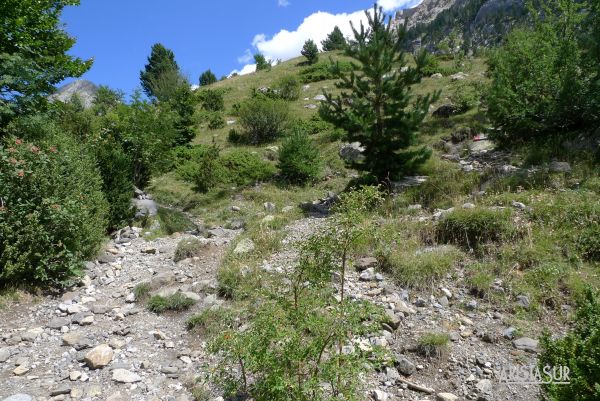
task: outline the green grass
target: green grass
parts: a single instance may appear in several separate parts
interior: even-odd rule
[[[175,251],[174,260],[176,262],[186,259],[194,257],[200,255],[205,245],[195,238],[185,238],[178,243]]]
[[[188,309],[195,304],[195,301],[187,297],[183,293],[177,292],[172,295],[165,297],[158,295],[151,297],[147,305],[148,309],[153,312],[159,314],[168,311],[183,311]]]
[[[427,358],[442,358],[446,353],[450,338],[449,334],[447,333],[430,332],[424,334],[418,339],[417,350],[421,355]]]
[[[146,299],[150,293],[151,289],[150,285],[147,283],[140,283],[134,287],[133,294],[134,292],[135,300],[139,302]]]
[[[186,323],[186,328],[204,336],[212,337],[213,336],[222,333],[224,330],[232,327],[235,320],[235,314],[231,309],[223,308],[210,308],[212,309],[207,309],[189,318]]]

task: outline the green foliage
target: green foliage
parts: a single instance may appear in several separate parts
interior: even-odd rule
[[[436,73],[440,73],[440,66],[438,58],[434,55],[430,53],[424,48],[414,54],[414,58],[417,69],[422,76],[430,76]]]
[[[194,330],[194,332],[211,337],[215,336],[221,333],[225,330],[233,328],[235,316],[232,310],[224,308],[217,308],[215,309],[211,308],[204,310],[198,314],[194,315],[187,320],[186,325],[188,330]]]
[[[283,101],[266,98],[254,98],[246,101],[240,105],[239,114],[239,122],[243,130],[245,142],[252,144],[259,144],[272,141],[283,134],[288,121],[289,109],[287,104]]]
[[[226,126],[226,122],[224,116],[219,112],[213,112],[208,115],[208,128],[212,130],[220,129]]]
[[[285,139],[279,151],[278,166],[281,172],[281,176],[288,182],[296,184],[304,184],[316,180],[320,174],[321,168],[321,160],[318,148],[305,132],[299,131],[294,131],[290,136]]]
[[[600,261],[600,223],[596,222],[591,224],[583,229],[580,234],[577,243],[578,247],[584,259],[597,262]]]
[[[0,284],[22,284],[59,286],[81,271],[83,261],[94,256],[102,240],[106,223],[107,205],[101,190],[101,180],[93,160],[82,148],[63,135],[50,138],[36,145],[14,138],[7,138],[0,147]]]
[[[221,164],[226,171],[227,181],[237,185],[253,185],[259,182],[264,182],[270,180],[275,175],[276,169],[272,164],[262,159],[256,152],[241,149],[237,149],[225,154],[221,158]]]
[[[368,230],[361,223],[365,218],[364,212],[379,201],[377,189],[366,188],[344,196],[332,225],[320,235],[316,235],[305,244],[298,264],[285,280],[278,281],[273,290],[265,289],[267,297],[259,303],[244,330],[225,329],[213,341],[211,348],[224,356],[227,363],[215,380],[225,385],[227,395],[244,394],[258,400],[352,400],[360,396],[358,376],[368,368],[369,359],[374,357],[375,352],[365,351],[353,346],[343,349],[355,336],[366,335],[378,330],[383,313],[369,303],[347,299],[345,292],[345,276],[350,250]],[[330,276],[338,271],[341,285],[335,297],[331,296]],[[212,318],[203,316],[200,320],[202,324]],[[238,369],[231,369],[236,364]]]
[[[302,55],[307,58],[307,61],[309,65],[311,65],[317,63],[319,58],[319,51],[317,46],[313,40],[310,39],[305,42],[301,51]]]
[[[167,235],[171,235],[175,233],[181,233],[197,229],[197,226],[183,212],[163,207],[159,207],[157,211],[157,215],[161,230],[163,232]]]
[[[292,75],[286,75],[279,79],[275,84],[275,88],[277,89],[279,97],[284,100],[293,101],[297,100],[300,96],[301,90],[301,86],[296,76]]]
[[[162,101],[168,99],[171,92],[180,85],[182,80],[178,64],[176,63],[173,51],[164,47],[161,43],[157,43],[152,46],[150,55],[144,69],[140,73],[140,82],[144,91],[149,98],[155,98]]]
[[[417,347],[419,352],[424,356],[428,358],[434,357],[439,358],[443,356],[450,341],[450,337],[448,333],[441,333],[429,332],[431,333],[426,333],[419,338]]]
[[[457,106],[457,113],[464,113],[478,106],[482,95],[481,84],[470,82],[467,83],[459,82],[454,88],[449,98],[454,106]]]
[[[518,233],[512,219],[512,213],[510,209],[499,210],[495,210],[487,208],[474,208],[472,209],[458,209],[445,214],[436,226],[436,232],[440,241],[446,243],[453,243],[468,249],[476,249],[481,245],[488,242],[498,242],[512,239]]]
[[[150,311],[158,314],[163,313],[167,311],[183,311],[188,309],[196,303],[193,299],[189,298],[180,292],[177,292],[173,294],[165,297],[158,295],[152,296],[148,302],[147,306]]]
[[[326,131],[330,131],[334,130],[334,126],[331,124],[323,120],[316,114],[309,119],[299,119],[292,122],[290,127],[290,131],[300,131],[309,135],[315,135]]]
[[[92,60],[84,61],[67,53],[75,43],[75,39],[66,33],[61,22],[61,15],[64,7],[80,5],[78,0],[39,1],[33,0],[5,0],[0,3],[0,15],[2,15],[2,25],[0,37],[0,96],[0,128],[4,127],[15,115],[43,109],[46,103],[46,96],[54,91],[54,86],[68,77],[79,77],[91,67]]]
[[[271,62],[266,59],[264,55],[259,53],[254,55],[254,60],[256,64],[256,71],[267,71],[271,69]]]
[[[595,128],[599,117],[598,108],[598,58],[589,58],[586,26],[583,22],[587,16],[593,15],[591,1],[578,2],[559,0],[542,1],[538,9],[531,9],[534,19],[533,27],[514,30],[507,39],[505,46],[493,55],[490,60],[491,87],[487,98],[490,119],[503,130],[498,137],[507,143],[564,134],[569,131],[586,127]]]
[[[354,42],[346,51],[346,55],[358,61],[360,74],[353,72],[345,75],[336,67],[336,75],[342,81],[335,85],[344,91],[336,97],[326,93],[327,100],[321,104],[320,114],[326,120],[347,131],[346,139],[350,142],[358,141],[365,147],[364,160],[352,163],[351,167],[368,173],[378,180],[394,179],[413,170],[427,159],[431,152],[424,147],[417,149],[408,149],[416,144],[417,132],[420,124],[428,112],[429,106],[438,94],[422,96],[413,99],[411,92],[411,85],[418,83],[421,77],[416,69],[408,66],[402,47],[405,33],[402,29],[394,32],[389,21],[385,23],[385,13],[375,5],[373,13],[366,13],[369,25],[367,29],[362,25],[359,30],[353,28]]]
[[[599,294],[588,288],[584,301],[580,304],[575,318],[574,327],[567,335],[562,338],[553,339],[549,332],[545,332],[541,339],[540,344],[542,350],[538,358],[538,366],[541,372],[547,366],[558,368],[564,366],[569,368],[569,385],[563,385],[554,383],[544,384],[542,388],[550,400],[557,401],[577,400],[584,401],[597,400],[600,396],[600,311]],[[552,379],[543,374],[542,381]]]
[[[338,70],[343,73],[348,73],[354,70],[355,66],[351,63],[346,61],[338,61],[336,65],[334,66],[327,62],[323,62],[308,66],[301,70],[300,75],[302,82],[306,84],[316,82],[333,79],[337,78],[336,71]]]
[[[338,26],[335,26],[332,32],[328,35],[326,39],[321,42],[323,51],[327,51],[344,50],[347,45],[346,39],[341,31]]]
[[[217,79],[214,73],[209,69],[208,69],[201,74],[199,80],[199,85],[202,86],[207,86],[217,82]]]
[[[150,293],[151,289],[149,284],[147,283],[140,283],[134,287],[133,292],[136,301],[138,301],[146,299]]]
[[[175,136],[173,139],[173,145],[184,145],[192,141],[195,136],[195,129],[194,114],[196,106],[196,98],[187,82],[176,87],[170,95],[167,103],[169,109],[176,113],[177,117],[174,123]]]
[[[196,238],[185,238],[178,243],[175,251],[174,260],[176,262],[197,256],[199,256],[202,251],[206,246]]]
[[[201,104],[203,109],[207,111],[217,112],[224,110],[224,104],[223,91],[218,89],[204,89],[197,92]]]

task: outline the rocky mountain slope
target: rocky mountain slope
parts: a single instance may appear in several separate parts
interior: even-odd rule
[[[98,87],[92,82],[85,80],[76,80],[59,88],[56,93],[53,94],[48,98],[52,101],[58,100],[59,101],[66,102],[70,101],[73,96],[77,96],[85,108],[90,108],[98,90]]]

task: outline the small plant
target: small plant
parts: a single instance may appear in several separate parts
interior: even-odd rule
[[[199,313],[194,315],[187,320],[186,325],[188,330],[192,330],[210,338],[221,333],[225,330],[232,328],[235,321],[235,315],[232,310],[224,308],[209,308],[211,309],[206,309]]]
[[[319,152],[316,146],[306,134],[297,130],[286,139],[279,150],[279,158],[278,168],[280,169],[282,177],[288,182],[296,184],[304,184],[317,179],[321,169],[321,162]]]
[[[454,88],[452,93],[450,96],[451,103],[458,108],[458,113],[464,113],[478,106],[480,102],[481,96],[481,89],[479,84],[475,83],[465,83],[461,82]]]
[[[207,86],[217,82],[217,78],[213,72],[209,69],[205,71],[200,75],[199,82],[200,86]]]
[[[133,292],[136,301],[138,302],[146,299],[150,293],[151,289],[150,285],[147,283],[140,283],[134,287]]]
[[[224,110],[224,104],[223,91],[218,89],[204,89],[197,92],[200,103],[203,109],[210,112],[218,112]]]
[[[276,172],[275,167],[270,163],[262,159],[256,152],[241,149],[237,149],[225,154],[221,158],[221,164],[225,170],[228,182],[238,185],[253,185],[259,182],[266,182],[273,178]]]
[[[319,51],[317,46],[313,40],[310,39],[305,42],[302,51],[301,49],[301,54],[308,59],[307,60],[307,61],[309,65],[311,65],[317,63],[319,58]]]
[[[196,238],[185,238],[179,242],[176,248],[174,259],[175,262],[194,257],[200,255],[205,246],[201,241]]]
[[[157,212],[157,216],[160,224],[161,230],[168,235],[171,235],[175,233],[180,233],[188,231],[194,231],[197,227],[183,212],[166,208],[164,207],[159,207]]]
[[[255,98],[246,101],[241,104],[239,112],[239,122],[243,130],[243,134],[245,138],[245,142],[252,144],[259,144],[273,141],[278,137],[282,135],[286,127],[288,120],[288,106],[283,100],[275,100],[267,98]]]
[[[548,383],[541,386],[550,399],[558,401],[576,400],[587,401],[596,400],[600,398],[600,310],[599,294],[588,288],[584,300],[579,305],[575,319],[574,327],[565,337],[554,339],[547,330],[542,337],[540,343],[542,350],[538,358],[538,366],[540,370],[546,372],[543,367],[548,366],[557,368],[564,367],[569,369],[569,385],[554,384],[550,377]],[[543,381],[548,377],[544,376]]]
[[[155,313],[159,314],[168,311],[183,311],[188,309],[196,303],[193,299],[187,297],[179,291],[173,294],[166,297],[158,295],[151,297],[149,301],[147,306],[149,310]]]
[[[225,119],[221,113],[215,112],[214,113],[210,113],[208,117],[208,128],[212,130],[214,130],[222,128],[226,126],[226,122]]]
[[[429,332],[431,333],[426,333],[419,338],[417,346],[417,351],[423,356],[427,358],[434,358],[441,359],[445,355],[450,339],[449,334],[445,333],[441,333]]]

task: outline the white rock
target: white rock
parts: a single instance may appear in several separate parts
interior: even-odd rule
[[[128,370],[124,369],[115,369],[113,372],[112,376],[112,380],[113,380],[120,383],[133,383],[138,382],[142,380],[140,376],[137,374]]]

